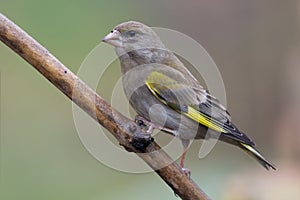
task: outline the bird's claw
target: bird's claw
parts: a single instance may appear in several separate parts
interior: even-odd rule
[[[135,122],[144,132],[152,134],[151,133],[150,131],[149,133],[150,122],[144,118],[138,115],[135,117]]]
[[[157,127],[154,124],[143,117],[139,115],[138,114],[135,118],[135,121],[138,126],[142,128],[142,130],[143,130],[148,134],[152,134],[154,129]]]
[[[191,177],[191,173],[190,169],[186,168],[182,168],[182,170],[189,179]]]
[[[146,133],[151,134],[153,133],[154,129],[161,130],[168,132],[174,135],[175,135],[175,131],[173,130],[159,125],[151,122],[152,121],[149,121],[143,117],[139,115],[138,114],[135,118],[135,121],[138,126],[142,128],[147,128],[146,131]]]
[[[141,150],[145,149],[150,143],[154,141],[154,140],[151,136],[150,134],[140,133],[142,132],[136,132],[131,141],[131,143],[136,149]]]

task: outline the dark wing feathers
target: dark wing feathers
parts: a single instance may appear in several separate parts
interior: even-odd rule
[[[169,75],[156,71],[152,71],[147,78],[146,83],[149,90],[162,102],[166,105],[180,113],[185,115],[195,121],[211,129],[222,133],[226,136],[233,139],[251,145],[255,145],[247,136],[237,129],[235,125],[231,123],[231,119],[229,114],[224,107],[220,104],[216,98],[212,96],[202,88],[198,88],[192,87],[184,83],[180,83],[173,79]]]

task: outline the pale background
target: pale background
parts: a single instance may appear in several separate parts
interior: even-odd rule
[[[170,28],[186,34],[198,41],[207,50],[218,66],[224,80],[227,96],[228,108],[236,124],[252,138],[265,156],[277,165],[278,170],[268,172],[248,156],[236,148],[219,142],[209,156],[201,160],[197,158],[200,142],[195,142],[187,155],[186,165],[191,169],[193,178],[209,196],[215,199],[300,199],[300,134],[299,130],[300,118],[300,66],[300,39],[299,35],[300,23],[300,1],[261,0],[249,1],[232,0],[224,1],[199,1],[195,0],[179,1],[139,1],[135,0],[123,1],[68,1],[0,0],[0,11],[19,25],[48,49],[75,73],[87,55],[113,27],[123,21],[136,20],[152,26]],[[71,102],[29,65],[0,42],[1,104],[0,167],[0,199],[83,199],[87,200],[110,199],[178,199],[164,182],[154,173],[136,175],[119,172],[103,165],[92,157],[81,144],[73,122]],[[110,92],[109,80],[118,78],[119,74],[118,62],[114,71],[108,74],[106,87],[100,86],[97,91],[105,96]]]

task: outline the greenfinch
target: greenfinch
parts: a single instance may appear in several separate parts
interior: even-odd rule
[[[131,105],[138,114],[136,118],[137,122],[148,125],[150,129],[156,128],[173,135],[177,137],[182,141],[183,147],[183,152],[180,163],[181,167],[184,168],[184,159],[186,150],[191,140],[196,139],[216,138],[225,142],[239,147],[248,153],[267,169],[271,168],[275,170],[275,166],[262,156],[262,154],[255,148],[255,144],[247,135],[242,132],[232,123],[231,118],[225,107],[220,104],[218,100],[206,91],[192,74],[176,56],[175,54],[167,49],[161,41],[157,34],[149,27],[139,22],[131,21],[117,25],[102,41],[115,47],[115,50],[119,58],[121,66],[123,89]]]

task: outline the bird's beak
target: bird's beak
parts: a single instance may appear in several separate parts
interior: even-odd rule
[[[102,41],[111,45],[115,47],[117,47],[121,46],[120,36],[120,32],[116,30],[113,30],[113,31],[103,38]]]

